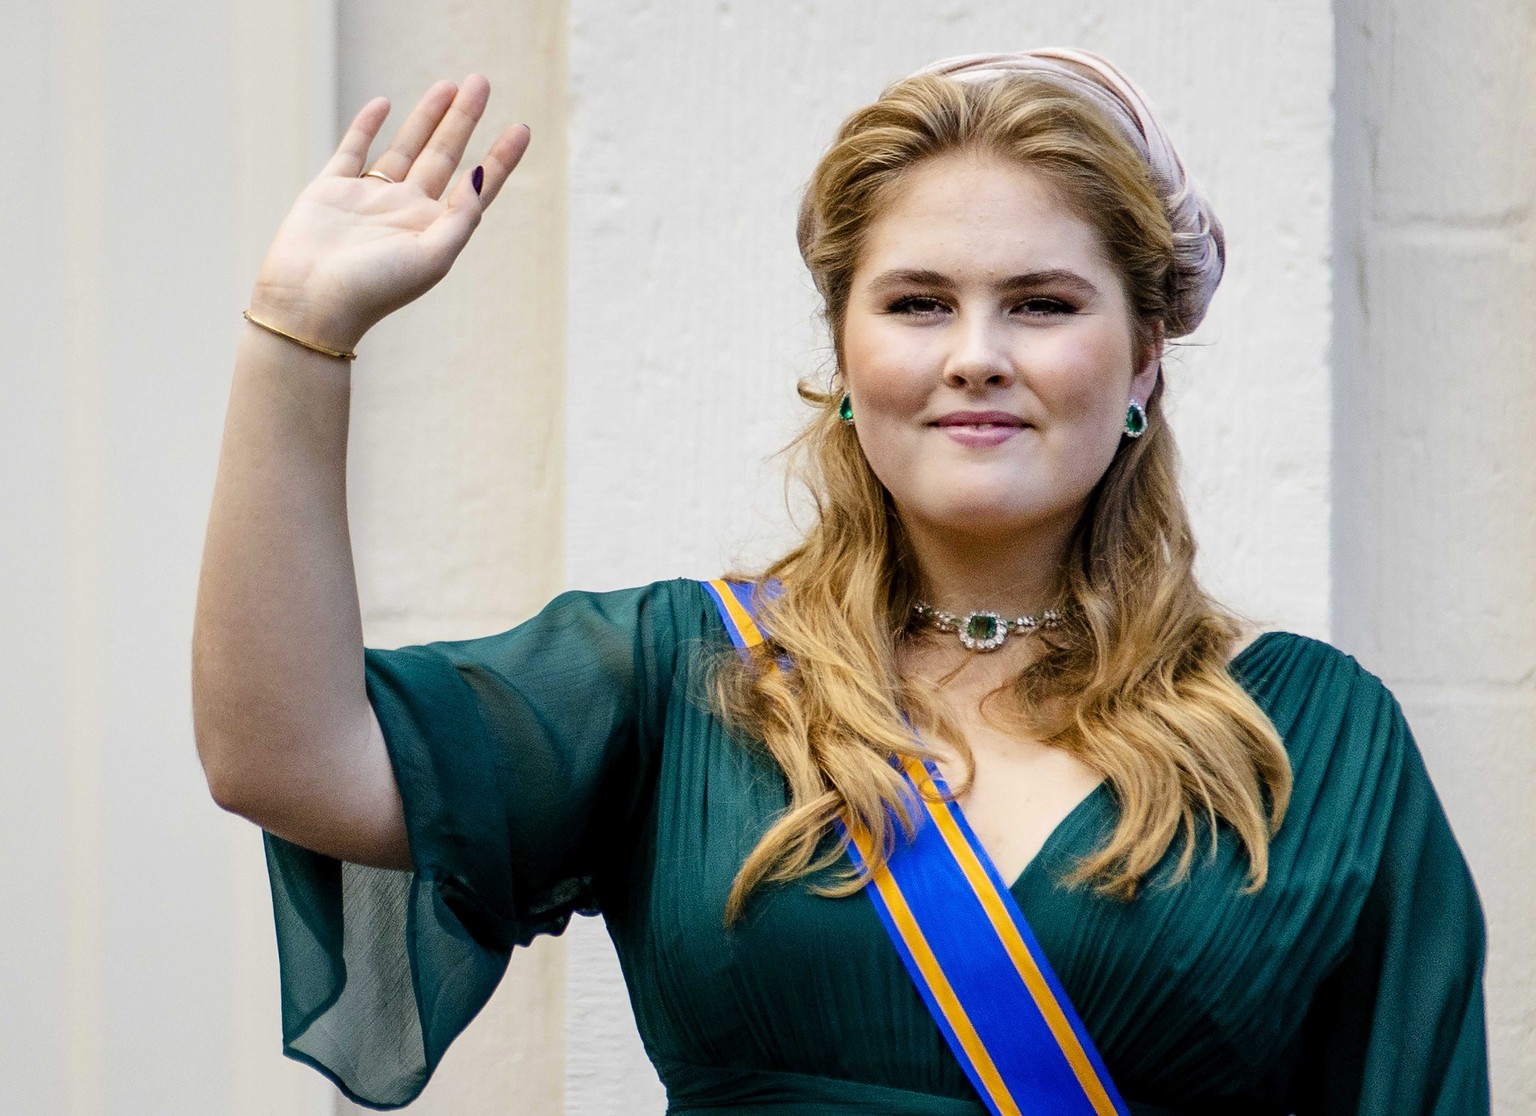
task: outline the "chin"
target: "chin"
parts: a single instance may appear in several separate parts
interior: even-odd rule
[[[921,517],[930,530],[971,538],[995,538],[1029,534],[1042,528],[1053,521],[1053,516],[1043,514],[1037,509],[1022,509],[1015,507],[999,507],[995,505],[966,503],[927,510]]]
[[[1032,500],[1017,491],[1005,493],[978,491],[967,494],[952,491],[941,494],[943,498],[921,502],[903,511],[903,518],[908,519],[908,510],[928,531],[973,541],[1004,539],[1010,537],[1024,539],[1042,532],[1058,533],[1070,529],[1082,512],[1085,500],[1071,503],[1049,500]]]

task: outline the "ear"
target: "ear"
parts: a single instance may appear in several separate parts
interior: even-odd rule
[[[1131,398],[1145,406],[1155,387],[1161,370],[1161,362],[1165,347],[1165,331],[1163,323],[1159,320],[1154,324],[1152,337],[1145,351],[1143,362],[1133,375],[1130,391]]]

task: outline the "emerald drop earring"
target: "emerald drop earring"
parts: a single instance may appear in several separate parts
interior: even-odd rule
[[[841,421],[846,425],[852,425],[854,420],[851,397],[848,393],[844,393],[841,398],[838,409],[838,414]]]
[[[1139,438],[1145,433],[1147,426],[1147,414],[1142,405],[1133,399],[1129,404],[1125,420],[1123,432],[1128,438]]]

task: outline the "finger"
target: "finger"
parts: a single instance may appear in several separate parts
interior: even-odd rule
[[[379,171],[398,183],[405,179],[413,163],[432,135],[443,115],[457,94],[457,86],[445,79],[435,83],[425,92],[396,134],[386,151],[375,160],[369,169]]]
[[[526,124],[518,124],[504,132],[491,147],[480,165],[484,168],[484,177],[479,199],[482,210],[489,206],[521,160],[531,141],[531,131]]]
[[[484,210],[520,160],[529,143],[530,134],[525,124],[510,128],[495,142],[482,163],[466,171],[446,198],[445,210],[420,236],[420,246],[440,261],[445,270],[459,254],[477,226]],[[480,193],[476,194],[473,183],[476,169],[482,171]]]
[[[481,75],[473,74],[466,78],[423,149],[410,168],[407,179],[433,198],[440,197],[461,160],[470,137],[485,109],[490,90],[488,81]]]
[[[368,150],[390,109],[390,102],[385,97],[376,97],[365,104],[356,115],[333,155],[322,170],[322,174],[357,178],[365,164]]]

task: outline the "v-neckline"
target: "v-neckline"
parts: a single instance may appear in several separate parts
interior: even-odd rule
[[[1092,801],[1108,790],[1108,779],[1100,779],[1082,796],[1050,830],[1032,856],[1010,882],[1006,879],[987,848],[977,835],[976,830],[959,799],[951,799],[951,804],[958,815],[968,835],[967,841],[974,847],[990,875],[1006,884],[1010,892],[1015,891],[1026,878],[1034,867]],[[938,769],[931,759],[924,762],[932,772]],[[938,771],[939,778],[943,780],[943,773]],[[947,788],[948,783],[946,778],[942,784]]]
[[[1045,855],[1078,821],[1089,805],[1108,791],[1108,779],[1102,779],[1068,810],[1049,832],[1035,852],[1007,886],[1010,893],[1016,893]],[[979,855],[997,879],[1005,879],[990,853],[975,834],[975,830],[959,801],[955,800],[953,804],[956,811],[964,818],[966,827],[973,836],[973,842]],[[1270,630],[1260,633],[1226,663],[1229,676],[1263,643],[1278,632]],[[1242,685],[1242,680],[1234,675],[1234,679]]]
[[[1086,810],[1090,804],[1108,790],[1108,779],[1101,779],[1080,799],[1069,810],[1050,831],[1035,852],[1008,885],[1009,892],[1016,892],[1047,853]],[[980,855],[985,856],[994,874],[1000,879],[1004,878],[978,837],[976,844]],[[956,809],[963,813],[963,808],[956,802]],[[967,826],[971,827],[967,818]]]

